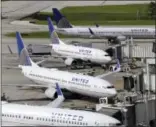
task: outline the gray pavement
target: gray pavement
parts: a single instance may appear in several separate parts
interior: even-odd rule
[[[59,9],[67,5],[76,5],[80,4],[79,2],[69,1],[71,2],[63,1],[9,1],[5,2],[2,2],[2,16],[4,16],[8,17],[7,19],[3,19],[2,22],[2,34],[4,35],[5,33],[18,31],[22,32],[37,31],[42,31],[46,29],[47,32],[47,28],[43,26],[38,27],[32,26],[12,25],[9,23],[12,21],[17,20],[23,17],[31,14],[38,11],[44,10],[48,7],[50,6],[50,10],[53,6],[54,7]],[[8,87],[4,86],[2,88],[2,92],[5,92],[9,97],[12,102],[19,103],[26,103],[36,105],[43,105],[48,103],[52,100],[47,100],[46,97],[41,89],[35,89],[37,90],[31,89],[23,89],[16,87],[12,86]],[[0,66],[17,66],[18,64],[18,59],[17,54],[10,55],[8,50],[7,45],[9,45],[14,53],[17,53],[16,47],[16,42],[15,38],[9,38],[2,36],[2,65]],[[28,79],[24,77],[21,73],[19,69],[10,69],[2,68],[2,84],[24,84],[32,84],[32,82]],[[88,102],[88,100],[82,101],[84,100],[65,100],[64,106],[66,107],[70,107],[74,105],[81,106],[83,106],[87,104],[95,104],[91,102]],[[49,39],[24,39],[24,41],[26,45],[30,43],[43,44],[48,44],[50,43]],[[83,5],[89,4],[90,2],[88,1],[84,2],[83,0]],[[71,39],[66,39],[67,43]],[[110,77],[110,80],[114,79],[115,80],[115,78]],[[102,1],[98,2],[97,0],[97,4],[104,1]],[[50,64],[54,64],[54,61],[53,63]],[[114,85],[115,83],[112,82]],[[118,2],[117,0],[116,3]],[[111,2],[114,3],[116,2]]]
[[[120,0],[114,1],[105,0],[99,1],[83,1],[83,3],[82,5],[82,1],[77,1],[79,0],[75,1],[69,1],[64,3],[64,5],[68,6],[72,6],[70,5],[75,6],[88,6],[88,5],[92,6],[101,5],[101,6],[108,5],[119,5],[134,4],[139,4],[146,3],[150,3],[150,0],[148,1],[149,0],[145,1],[138,1],[134,0],[128,1],[130,0],[125,1],[127,0],[121,1]],[[45,12],[51,12],[51,8],[53,7],[47,7],[49,8],[42,10]]]

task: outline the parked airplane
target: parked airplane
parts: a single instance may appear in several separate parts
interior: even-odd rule
[[[53,50],[64,58],[65,58],[65,64],[69,66],[72,65],[80,63],[82,64],[85,60],[85,62],[94,63],[102,65],[107,63],[111,61],[112,60],[109,54],[106,52],[102,50],[93,48],[84,47],[80,46],[68,45],[61,41],[57,35],[57,34],[50,18],[49,16],[48,19],[49,33],[51,38],[52,44],[51,43],[52,47]]]
[[[36,126],[62,126],[116,126],[120,125],[120,121],[112,117],[102,114],[94,112],[76,110],[64,109],[59,108],[64,100],[64,97],[60,88],[59,87],[59,86],[56,82],[56,88],[58,96],[59,97],[47,105],[41,106],[36,106],[19,104],[15,104],[9,103],[5,101],[2,101],[2,111],[1,115],[2,119],[2,126],[10,126],[8,125],[15,126],[29,126],[27,125]]]
[[[112,97],[116,95],[117,93],[113,85],[107,81],[103,79],[100,79],[106,76],[120,71],[121,70],[120,65],[118,60],[117,65],[115,69],[111,72],[94,77],[86,75],[73,73],[71,72],[58,70],[57,68],[47,69],[49,68],[40,67],[35,63],[32,61],[28,54],[28,52],[23,43],[21,36],[19,32],[16,32],[16,36],[18,48],[18,52],[20,61],[20,65],[18,67],[22,69],[22,74],[23,72],[24,76],[39,84],[35,84],[31,85],[27,84],[27,86],[33,87],[37,87],[46,88],[45,93],[46,96],[50,98],[52,98],[56,97],[55,83],[58,82],[60,85],[61,83],[61,89],[65,89],[72,92],[97,98],[104,97]]]
[[[78,27],[74,26],[67,20],[65,16],[62,15],[58,9],[54,8],[53,7],[54,20],[56,21],[57,27],[58,27],[57,32],[65,35],[79,36],[82,37],[97,38],[101,38],[108,39],[108,41],[124,41],[131,38],[136,39],[151,39],[155,38],[155,28],[136,27],[112,27],[108,28],[104,27],[90,27],[92,28],[84,27]]]

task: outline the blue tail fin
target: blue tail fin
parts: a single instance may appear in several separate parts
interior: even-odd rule
[[[53,13],[54,15],[54,19],[58,28],[72,28],[72,26],[69,21],[65,18],[66,17],[62,15],[60,11],[56,8],[52,8]]]
[[[28,53],[27,49],[25,47],[20,34],[19,32],[16,32],[17,45],[18,47],[17,46],[18,50],[19,59],[20,61],[20,65],[31,66],[32,65],[31,60]]]
[[[114,72],[118,72],[121,71],[121,66],[119,60],[117,58],[117,64],[115,68]]]
[[[52,22],[50,17],[47,18],[48,23],[49,33],[51,38],[52,44],[59,44],[60,41],[59,40],[57,33],[56,34],[55,29]]]
[[[58,96],[63,96],[62,92],[57,82],[56,84],[56,88]]]

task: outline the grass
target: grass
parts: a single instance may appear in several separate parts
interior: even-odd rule
[[[21,33],[22,38],[51,38],[49,36],[49,32],[47,31],[39,31],[41,32],[37,32],[25,33]],[[59,34],[58,33],[59,38],[75,38],[77,37],[70,36]],[[16,33],[14,32],[10,33],[7,33],[6,36],[9,37],[15,37],[16,35]]]
[[[146,12],[144,11],[148,12],[147,11],[148,4],[131,4],[127,5],[113,5],[97,6],[78,6],[66,7],[61,10],[62,13],[72,13],[70,12],[75,13],[102,13],[100,12],[104,13],[102,12],[107,13],[117,13],[115,12],[121,13],[125,12],[130,13],[135,13],[139,10],[141,12]]]
[[[150,18],[148,14],[148,4],[132,4],[130,5],[114,5],[96,6],[80,6],[70,7],[66,7],[60,10],[61,11],[63,15],[65,15],[68,20],[74,25],[93,25],[96,23],[98,23],[100,25],[154,25],[154,21],[152,20],[150,20]],[[49,16],[51,16],[53,21],[53,14],[50,12],[40,12],[35,15],[36,16],[31,17],[31,20],[32,19],[36,21],[36,24],[47,24],[46,18]],[[30,18],[29,16],[28,19],[30,19]]]
[[[151,20],[148,14],[148,4],[132,4],[130,5],[115,5],[95,6],[82,6],[70,7],[66,7],[60,10],[73,25],[95,25],[95,23],[99,24],[100,25],[154,25],[154,20]],[[35,24],[42,24],[47,25],[47,21],[46,20],[48,16],[51,16],[53,20],[53,14],[50,12],[40,12],[30,17],[25,18],[24,20],[32,20],[36,22]],[[42,31],[40,32],[24,33],[22,34],[21,32],[23,38],[49,38],[49,34],[48,31]],[[75,38],[75,37],[59,34],[57,35],[61,38]],[[7,36],[10,37],[15,37],[15,33],[9,33],[5,35]]]

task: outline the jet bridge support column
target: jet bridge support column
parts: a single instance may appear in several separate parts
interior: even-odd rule
[[[129,55],[129,59],[132,59],[132,47],[133,45],[131,40],[129,38],[128,41],[129,39],[128,44]]]

